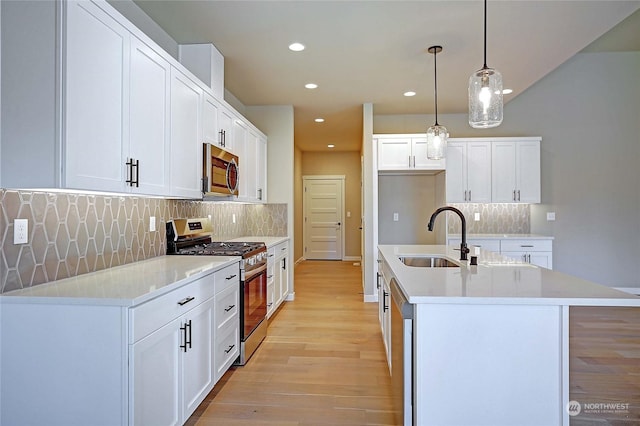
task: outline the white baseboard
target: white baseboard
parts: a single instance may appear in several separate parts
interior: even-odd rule
[[[640,287],[615,287],[615,289],[621,291],[635,295],[636,295],[640,296]]]
[[[306,258],[302,257],[300,258],[294,262],[294,266],[305,260],[305,259]]]
[[[373,294],[375,295],[364,295],[364,301],[365,303],[369,303],[378,302],[378,298],[377,294]]]
[[[287,301],[294,301],[295,299],[295,292],[291,292],[289,293],[288,293],[285,299]]]
[[[344,261],[352,261],[357,262],[361,261],[361,257],[359,256],[345,256],[341,259]]]

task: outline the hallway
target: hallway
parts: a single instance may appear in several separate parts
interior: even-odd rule
[[[392,425],[394,420],[390,411],[391,399],[391,388],[378,319],[378,306],[374,303],[363,303],[360,267],[348,262],[324,261],[304,261],[295,267],[295,301],[285,303],[270,321],[268,336],[246,366],[231,369],[186,423],[190,425]]]

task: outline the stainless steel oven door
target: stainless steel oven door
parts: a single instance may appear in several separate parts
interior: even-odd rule
[[[258,326],[266,317],[267,305],[267,283],[266,264],[245,273],[243,285],[243,313],[241,317],[241,340],[245,341]]]

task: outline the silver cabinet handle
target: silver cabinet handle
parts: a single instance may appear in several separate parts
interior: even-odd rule
[[[520,201],[520,190],[517,190],[518,198],[517,196],[517,201]]]
[[[514,188],[513,193],[512,200],[515,201],[516,201],[516,191]]]
[[[469,192],[469,197],[468,201],[472,201],[471,190],[467,191]]]
[[[465,190],[464,193],[464,201],[467,201],[467,190]]]
[[[408,167],[411,167],[411,156],[408,156]]]
[[[535,246],[533,245],[520,245],[520,247],[525,248],[532,248]]]

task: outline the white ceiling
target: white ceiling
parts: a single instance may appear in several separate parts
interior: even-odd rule
[[[467,109],[467,82],[470,74],[483,66],[483,1],[234,1],[136,0],[139,6],[179,43],[212,42],[225,57],[225,87],[245,105],[293,105],[295,117],[295,144],[303,150],[325,150],[328,143],[336,144],[336,150],[360,150],[363,103],[372,102],[375,114],[432,114],[434,109],[433,55],[426,52],[429,46],[439,44],[444,48],[438,56],[438,114],[465,113]],[[488,41],[487,64],[503,73],[504,86],[513,89],[513,94],[505,97],[506,103],[588,45],[591,50],[640,50],[640,10],[594,44],[590,44],[640,8],[640,1],[591,0],[550,1],[494,1],[488,3]],[[290,52],[287,46],[295,41],[305,44],[306,50],[299,53]],[[309,81],[320,86],[313,91],[303,88]],[[418,93],[415,97],[406,98],[402,94],[410,89]],[[327,120],[321,124],[314,122],[317,116]]]

